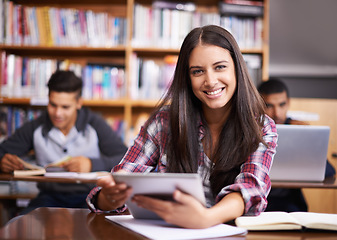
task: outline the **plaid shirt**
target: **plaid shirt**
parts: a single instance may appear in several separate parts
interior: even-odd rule
[[[215,199],[211,194],[208,169],[210,169],[211,162],[204,152],[202,142],[204,136],[203,131],[203,126],[199,125],[199,147],[198,172],[204,180],[203,184],[208,207],[212,206],[226,195],[232,192],[241,192],[245,203],[245,215],[257,215],[265,209],[267,205],[266,199],[271,187],[269,172],[275,152],[277,137],[276,128],[273,121],[267,115],[263,129],[263,138],[268,145],[268,148],[261,143],[256,151],[249,156],[246,162],[242,164],[240,172],[236,178],[234,183],[228,186],[224,186]],[[156,116],[150,124],[146,132],[142,129],[134,141],[134,143],[129,149],[119,165],[115,166],[112,171],[117,171],[121,169],[130,172],[149,172],[151,171],[166,172],[166,147],[170,131],[169,126],[168,111],[163,108]],[[88,196],[87,200],[89,207],[95,212],[100,211],[92,205],[92,200],[100,188],[94,188]]]

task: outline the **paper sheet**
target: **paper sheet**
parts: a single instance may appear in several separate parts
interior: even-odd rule
[[[97,179],[110,173],[106,172],[92,172],[86,173],[68,172],[47,172],[43,175],[46,177],[57,178],[69,178],[84,179],[88,180],[93,179]]]
[[[170,240],[177,239],[181,240],[190,239],[196,239],[211,238],[229,236],[236,235],[247,234],[247,230],[245,229],[232,226],[224,224],[217,225],[206,229],[189,229],[177,227],[169,224],[164,221],[160,220],[145,220],[135,219],[130,215],[120,215],[118,216],[106,216],[107,219],[123,226],[138,233],[151,239]]]

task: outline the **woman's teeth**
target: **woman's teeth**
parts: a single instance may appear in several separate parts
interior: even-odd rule
[[[221,92],[222,90],[223,89],[218,89],[218,90],[210,92],[205,92],[209,95],[215,95]]]

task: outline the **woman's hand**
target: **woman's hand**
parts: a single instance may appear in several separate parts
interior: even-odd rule
[[[100,192],[98,196],[97,204],[99,209],[107,211],[116,209],[124,205],[127,199],[128,199],[132,192],[132,188],[130,188],[124,183],[117,184],[111,175],[108,175],[97,180],[97,186],[98,186],[102,187]]]
[[[207,222],[203,221],[207,210],[200,202],[190,195],[184,193],[178,190],[176,190],[173,195],[173,199],[176,201],[169,201],[161,200],[154,198],[148,197],[141,195],[135,195],[132,200],[134,202],[139,206],[154,212],[168,223],[187,228],[205,228],[210,226]]]
[[[244,207],[245,205],[240,192],[234,192],[229,194],[222,198],[217,204],[210,208],[205,207],[197,200],[191,196],[180,191],[176,190],[173,195],[174,202],[172,201],[166,201],[140,195],[134,196],[132,200],[134,202],[139,206],[154,212],[168,223],[187,228],[206,228],[232,220],[240,216],[244,213]]]

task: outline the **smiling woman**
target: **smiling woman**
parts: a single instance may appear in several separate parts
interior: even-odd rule
[[[156,199],[146,196],[137,196],[132,199],[134,203],[155,213],[169,223],[188,228],[204,228],[229,221],[241,215],[257,215],[266,208],[266,200],[271,185],[268,173],[275,150],[277,136],[274,122],[264,114],[263,101],[249,77],[246,66],[237,43],[229,32],[218,26],[210,25],[192,30],[186,37],[181,48],[172,84],[159,106],[145,124],[119,165],[113,168],[113,171],[140,172],[148,172],[153,171],[177,173],[197,173],[201,175],[206,199],[206,207],[191,196],[178,190],[173,193],[173,201]],[[99,180],[87,199],[90,208],[94,211],[121,211],[125,202],[133,192],[125,183],[116,183],[111,175]]]
[[[209,115],[205,111],[208,109],[217,109],[223,116],[228,111],[225,107],[234,94],[236,87],[236,82],[235,69],[233,61],[228,50],[212,45],[198,45],[192,52],[190,58],[190,76],[193,93],[202,103],[205,115]],[[222,113],[218,110],[223,109]],[[213,114],[212,118],[214,118]]]

